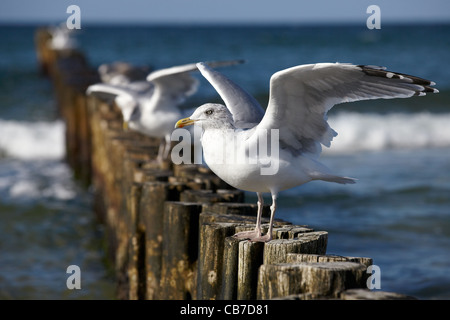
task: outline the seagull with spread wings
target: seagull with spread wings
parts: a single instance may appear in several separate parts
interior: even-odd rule
[[[105,63],[101,64],[98,68],[98,72],[101,80],[104,83],[127,86],[129,83],[139,81],[145,81],[148,74],[153,70],[148,66],[138,66],[131,64],[127,62],[120,61],[116,61],[111,63]]]
[[[327,112],[336,104],[361,100],[380,99],[405,98],[439,92],[432,87],[435,83],[418,77],[387,71],[381,67],[349,64],[345,63],[320,63],[297,66],[276,72],[270,79],[270,93],[268,105],[265,112],[254,98],[237,85],[220,73],[212,69],[205,64],[199,63],[198,68],[223,99],[226,106],[219,104],[205,104],[197,108],[191,116],[177,121],[176,128],[198,123],[203,128],[202,143],[205,162],[211,170],[226,182],[235,188],[258,193],[258,210],[255,230],[237,233],[234,237],[264,242],[271,240],[277,197],[280,191],[304,184],[313,180],[319,180],[344,184],[354,184],[356,179],[335,175],[318,160],[323,145],[329,148],[332,140],[337,134],[327,123]],[[270,193],[272,197],[271,213],[268,232],[263,236],[261,226],[261,220],[263,201],[262,193]],[[276,170],[262,171],[270,166]]]
[[[161,139],[157,160],[159,162],[168,158],[171,145],[171,134],[173,130],[173,125],[183,114],[179,107],[186,99],[197,91],[198,85],[198,79],[192,76],[191,72],[198,70],[196,64],[192,63],[158,70],[152,72],[146,77],[146,81],[134,81],[123,84],[100,83],[89,86],[86,93],[104,99],[113,99],[116,104],[121,110],[124,122],[124,127],[137,131],[145,135]],[[215,61],[206,63],[212,67],[216,67],[232,65],[242,63],[242,60],[231,60],[227,61]]]

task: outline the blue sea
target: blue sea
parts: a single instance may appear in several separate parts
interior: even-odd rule
[[[329,123],[339,133],[329,149],[325,147],[321,160],[337,174],[358,178],[356,185],[339,185],[323,182],[314,182],[280,193],[276,217],[329,232],[328,253],[349,256],[371,257],[381,270],[381,290],[407,294],[423,299],[450,299],[450,77],[450,25],[383,25],[380,30],[368,30],[365,24],[344,26],[193,26],[189,25],[169,26],[83,26],[75,35],[80,47],[93,67],[116,61],[123,61],[156,69],[205,60],[246,59],[246,64],[220,69],[225,74],[252,94],[265,106],[267,102],[270,76],[276,71],[296,65],[319,62],[344,62],[385,66],[390,70],[414,75],[435,81],[440,93],[407,99],[369,101],[338,105],[329,114]],[[64,124],[59,117],[51,81],[40,74],[34,44],[34,34],[37,26],[0,26],[0,299],[114,299],[115,283],[106,257],[102,226],[96,221],[92,206],[92,191],[79,185],[64,160]],[[198,75],[201,84],[198,93],[186,101],[185,107],[190,108],[220,99],[207,82]],[[81,290],[69,290],[66,285],[69,265],[79,265],[81,272]],[[257,201],[255,195],[248,193],[247,202]]]

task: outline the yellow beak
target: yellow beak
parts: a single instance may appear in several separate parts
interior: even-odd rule
[[[128,125],[128,121],[124,121],[123,124],[123,130],[126,131],[128,130],[129,126]]]
[[[182,128],[189,125],[193,125],[196,121],[197,120],[193,120],[188,117],[188,118],[181,119],[175,123],[175,128]]]

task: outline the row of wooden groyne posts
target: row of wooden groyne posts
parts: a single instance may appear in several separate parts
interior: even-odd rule
[[[109,255],[114,265],[118,299],[247,299],[382,299],[407,298],[400,294],[368,290],[366,282],[369,276],[366,269],[373,263],[371,258],[326,255],[328,233],[278,220],[274,229],[274,240],[266,243],[252,242],[231,237],[236,232],[254,228],[257,205],[245,203],[244,193],[229,186],[202,165],[175,165],[169,161],[159,165],[155,162],[159,141],[122,128],[122,117],[118,107],[85,94],[87,86],[101,81],[97,71],[91,67],[83,53],[76,50],[53,50],[47,45],[51,35],[46,28],[39,28],[35,34],[36,49],[41,71],[50,78],[53,84],[60,113],[66,125],[66,159],[78,180],[95,190],[95,212],[105,226]]]

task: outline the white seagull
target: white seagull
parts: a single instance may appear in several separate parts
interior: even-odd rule
[[[61,25],[50,28],[49,31],[52,37],[49,40],[49,45],[51,49],[58,50],[73,50],[78,48],[78,44],[77,40],[73,37],[74,31],[73,29],[68,29],[64,22]]]
[[[144,81],[135,81],[120,84],[100,83],[89,86],[87,90],[87,94],[97,96],[104,99],[113,99],[122,112],[124,123],[124,128],[129,128],[148,136],[161,139],[157,159],[160,162],[168,158],[171,145],[171,135],[174,123],[184,115],[178,106],[187,98],[196,92],[198,87],[198,80],[189,73],[197,70],[196,63],[192,63],[158,70],[150,73]],[[228,61],[213,61],[207,63],[213,67],[217,67],[237,64],[244,62],[241,60],[232,60]]]
[[[205,104],[197,108],[189,118],[179,120],[175,127],[182,127],[193,124],[199,124],[203,127],[202,144],[205,162],[216,175],[235,188],[258,193],[258,210],[255,230],[234,234],[238,238],[264,242],[272,240],[272,231],[278,193],[283,190],[304,184],[313,180],[320,180],[344,184],[354,184],[356,179],[335,175],[318,160],[323,145],[329,147],[333,138],[337,133],[327,124],[327,112],[336,104],[361,100],[378,99],[405,98],[417,95],[422,96],[429,92],[438,93],[437,89],[430,87],[436,83],[418,77],[387,71],[382,67],[349,64],[345,63],[320,63],[297,66],[276,72],[270,79],[270,93],[268,105],[265,114],[255,99],[226,77],[202,63],[198,63],[198,68],[219,94],[227,106],[216,104]],[[272,195],[271,215],[267,234],[263,235],[261,228],[261,219],[263,200],[262,194],[268,192]]]
[[[120,61],[117,61],[112,63],[106,63],[102,64],[98,67],[98,71],[100,78],[103,83],[107,83],[117,85],[121,85],[125,86],[132,82],[140,81],[144,81],[151,70],[149,66],[135,66],[129,63]]]

